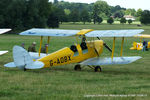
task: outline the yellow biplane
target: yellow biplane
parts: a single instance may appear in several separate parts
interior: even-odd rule
[[[7,32],[11,30],[12,29],[0,29],[0,34],[6,33]],[[8,52],[9,51],[0,51],[0,55],[2,55]]]
[[[143,48],[143,44],[142,40],[146,38],[150,38],[150,35],[141,34],[143,35],[139,34],[140,35],[136,35],[133,37],[140,38],[140,42],[133,42],[132,46],[133,45],[134,46],[129,49],[133,50],[142,50]],[[147,48],[150,48],[150,42],[147,42]]]
[[[6,67],[17,67],[20,69],[25,69],[23,70],[30,69],[37,69],[50,67],[57,66],[74,63],[77,63],[74,68],[76,70],[81,70],[81,65],[87,66],[94,69],[95,72],[101,71],[101,69],[100,65],[107,65],[124,64],[128,64],[133,62],[141,58],[140,56],[127,57],[123,57],[122,55],[123,51],[124,38],[127,37],[132,37],[144,31],[144,30],[95,30],[90,29],[76,30],[70,30],[52,29],[31,29],[20,33],[20,35],[39,36],[41,37],[40,44],[39,52],[37,53],[29,52],[29,53],[23,48],[19,46],[14,46],[13,49],[13,57],[14,61],[4,65]],[[48,36],[47,44],[48,43],[49,45],[50,37],[54,36],[57,37],[74,36],[77,38],[77,42],[79,37],[82,37],[82,41],[80,45],[78,42],[70,47],[65,47],[55,52],[49,54],[45,54],[41,53],[41,47],[42,41],[44,36]],[[115,42],[116,38],[122,38],[121,49],[120,57],[114,57],[115,46]],[[104,41],[99,38],[103,38],[101,37],[113,38],[113,45],[112,50],[110,49]],[[102,54],[103,50],[104,46],[105,47],[112,53],[112,57],[107,57],[101,58],[100,55]],[[92,39],[91,41],[87,41],[85,37],[88,37]],[[97,40],[94,40],[94,37],[97,37]],[[47,51],[48,53],[48,49],[47,47]]]

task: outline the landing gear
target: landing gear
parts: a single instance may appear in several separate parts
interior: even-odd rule
[[[74,70],[79,71],[81,70],[81,65],[77,64],[79,65],[75,65]]]
[[[101,72],[102,70],[103,69],[99,66],[96,66],[94,70],[96,71],[94,72]]]

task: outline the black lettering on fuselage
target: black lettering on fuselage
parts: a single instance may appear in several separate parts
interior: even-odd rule
[[[60,59],[61,63],[64,63],[64,57],[61,57]]]
[[[68,60],[71,60],[71,55],[69,55],[68,58]]]
[[[67,56],[64,57],[64,62],[67,62]]]
[[[71,61],[71,55],[67,56],[66,56],[58,58],[54,61],[52,60],[50,60],[50,66],[52,66],[57,63],[58,64],[64,63],[70,61]]]
[[[60,61],[58,57],[57,60],[57,64],[60,64]]]
[[[53,60],[50,60],[50,66],[53,66]]]

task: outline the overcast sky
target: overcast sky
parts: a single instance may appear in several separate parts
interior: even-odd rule
[[[139,8],[143,9],[144,10],[150,10],[150,0],[104,0],[102,1],[107,1],[108,4],[112,6],[120,5],[121,7],[130,8],[135,8],[137,10]],[[63,0],[64,1],[75,2],[88,3],[92,3],[98,1],[96,0]],[[55,0],[51,0],[49,1],[53,1]],[[61,1],[62,1],[62,0],[58,0]]]

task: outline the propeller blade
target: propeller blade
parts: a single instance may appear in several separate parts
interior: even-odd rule
[[[112,50],[105,42],[104,45],[111,53],[112,51]],[[100,38],[98,36],[97,38],[100,40]]]
[[[112,51],[112,50],[105,42],[104,45],[111,53]]]

